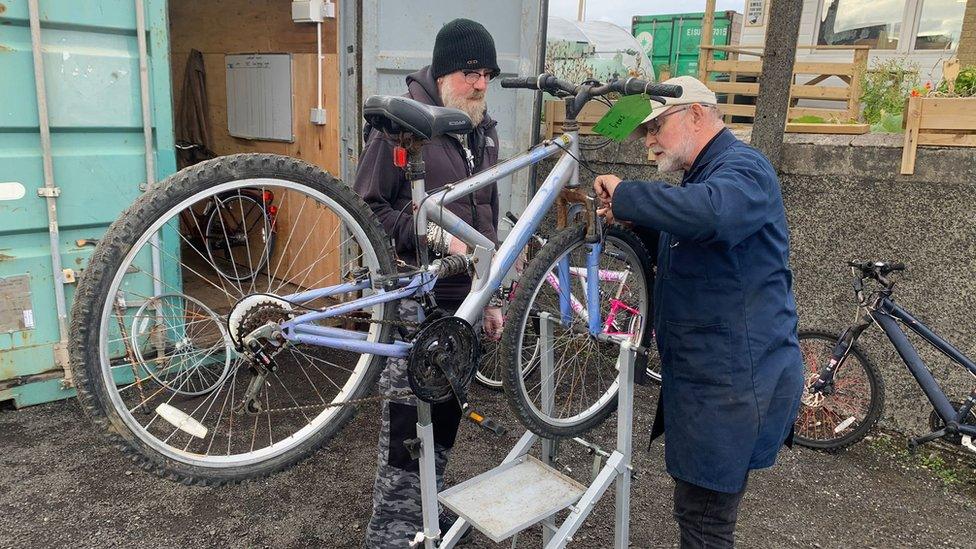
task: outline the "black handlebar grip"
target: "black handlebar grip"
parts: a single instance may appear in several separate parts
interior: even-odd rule
[[[513,212],[509,211],[505,212],[505,217],[514,224],[518,223],[519,219]]]
[[[538,90],[538,77],[532,76],[534,77],[505,77],[500,79],[500,84],[502,88],[520,88]]]
[[[682,86],[676,85],[653,83],[634,78],[626,80],[623,91],[627,95],[642,94],[654,95],[673,98],[682,96],[683,91]]]
[[[900,271],[905,270],[906,267],[904,263],[893,263],[895,264],[890,264],[889,267],[891,271]]]

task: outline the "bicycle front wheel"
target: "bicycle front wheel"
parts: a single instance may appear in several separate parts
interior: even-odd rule
[[[651,300],[647,283],[651,270],[648,254],[639,238],[631,232],[615,227],[608,230],[598,258],[599,281],[597,295],[587,293],[587,261],[591,247],[585,241],[585,227],[577,226],[564,230],[551,239],[528,265],[520,281],[519,291],[511,305],[502,339],[501,351],[505,369],[504,388],[509,405],[527,428],[543,437],[556,438],[576,436],[601,423],[616,407],[619,378],[617,364],[620,342],[625,340],[645,346],[651,337],[650,322]],[[551,342],[552,371],[545,376],[540,362],[545,358],[541,313],[548,313],[554,330]],[[600,333],[610,339],[601,341],[589,334],[587,304],[590,299],[599,299]],[[546,396],[547,388],[552,388],[551,397]]]
[[[884,381],[873,365],[857,346],[853,346],[843,363],[835,371],[832,383],[821,392],[811,393],[810,387],[818,378],[821,370],[829,364],[837,338],[826,332],[814,331],[801,331],[798,336],[807,378],[795,426],[794,441],[799,445],[811,448],[832,451],[843,449],[863,439],[880,418],[884,403]]]
[[[395,273],[387,238],[362,199],[330,175],[307,163],[277,155],[247,154],[216,158],[178,172],[141,196],[109,229],[99,243],[78,288],[72,312],[71,360],[81,405],[106,436],[144,468],[185,483],[217,484],[264,476],[298,462],[332,438],[352,416],[353,408],[337,404],[366,395],[380,372],[383,357],[277,340],[271,371],[262,378],[233,335],[255,333],[289,320],[305,308],[318,309],[373,292],[369,289],[311,299],[307,291],[347,282],[352,274],[374,276]],[[219,262],[202,239],[230,238],[230,231],[208,232],[195,212],[217,200],[238,214],[247,201],[227,198],[249,196],[255,188],[262,195],[276,197],[278,245],[263,237],[242,248],[223,241],[219,249],[237,248],[233,262]],[[320,321],[321,330],[357,330],[366,342],[389,342],[395,306],[390,302],[352,311],[345,319]],[[247,271],[249,276],[228,276],[227,268]]]

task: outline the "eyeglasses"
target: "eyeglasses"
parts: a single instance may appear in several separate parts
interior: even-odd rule
[[[659,116],[645,124],[644,128],[647,134],[655,137],[660,131],[663,126],[662,120],[669,116],[690,109],[691,105],[688,106],[671,110]]]
[[[486,83],[490,82],[495,76],[493,72],[489,70],[485,70],[484,72],[476,70],[461,70],[462,73],[467,84],[472,85],[477,84],[480,79],[484,78]]]

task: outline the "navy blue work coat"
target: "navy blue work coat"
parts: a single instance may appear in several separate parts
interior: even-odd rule
[[[797,338],[797,317],[789,265],[789,236],[780,186],[774,169],[762,154],[723,130],[704,148],[678,187],[659,181],[621,181],[611,201],[615,218],[660,232],[654,294],[656,339],[662,362],[662,391],[652,437],[664,432],[667,472],[678,479],[716,491],[732,493],[742,490],[748,470],[772,466],[780,446],[790,441],[805,378]]]

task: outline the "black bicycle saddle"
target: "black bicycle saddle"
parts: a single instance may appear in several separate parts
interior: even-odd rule
[[[374,128],[391,133],[410,133],[425,141],[447,133],[469,133],[473,128],[472,120],[462,110],[426,105],[414,100],[399,96],[372,95],[365,100],[363,111],[364,119]]]

